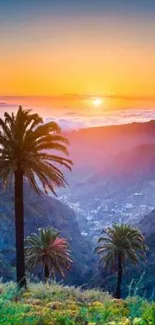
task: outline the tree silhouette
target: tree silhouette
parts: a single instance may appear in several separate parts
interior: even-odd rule
[[[99,245],[95,250],[100,257],[100,262],[104,264],[106,268],[110,268],[111,269],[114,265],[117,269],[117,283],[115,297],[119,299],[121,296],[121,289],[123,273],[126,261],[128,261],[134,265],[138,263],[141,258],[145,258],[146,252],[146,247],[144,244],[144,238],[141,232],[137,229],[136,229],[129,225],[123,224],[116,224],[111,227],[106,228],[108,229],[102,231],[102,236],[98,240]]]
[[[16,114],[4,113],[4,119],[0,119],[0,176],[5,187],[14,179],[15,214],[16,244],[16,258],[17,282],[21,287],[26,285],[24,254],[24,203],[23,182],[25,177],[31,186],[38,194],[42,194],[42,189],[38,184],[40,183],[45,193],[52,191],[56,196],[56,187],[63,187],[67,184],[63,173],[58,166],[63,166],[71,170],[72,161],[64,157],[68,155],[67,145],[68,147],[68,140],[62,135],[61,130],[57,123],[54,122],[44,123],[42,119],[38,114],[34,114],[29,110],[25,110],[20,106]],[[58,155],[57,152],[61,152],[62,156]]]
[[[26,238],[25,242],[26,246],[25,251],[26,260],[26,264],[29,270],[32,271],[39,265],[42,265],[44,270],[44,278],[46,282],[50,276],[54,277],[56,273],[60,273],[64,278],[64,271],[69,269],[72,262],[70,258],[70,252],[68,243],[66,239],[60,237],[59,232],[52,228],[44,228],[39,230],[38,234],[32,234]]]

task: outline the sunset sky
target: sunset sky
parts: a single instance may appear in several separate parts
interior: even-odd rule
[[[155,106],[155,0],[33,0],[21,1],[0,0],[0,93],[2,100],[6,96],[51,96],[62,99],[83,101],[88,96],[106,96],[107,105],[120,106]]]

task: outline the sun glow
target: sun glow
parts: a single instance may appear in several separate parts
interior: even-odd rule
[[[97,98],[93,99],[93,105],[96,107],[102,106],[101,105],[103,102],[104,101],[100,98]]]

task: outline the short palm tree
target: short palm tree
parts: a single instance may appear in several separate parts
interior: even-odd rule
[[[14,179],[15,211],[16,246],[16,257],[17,283],[21,286],[26,286],[24,256],[24,215],[23,182],[26,177],[32,188],[40,195],[42,191],[38,184],[41,183],[43,190],[47,193],[49,189],[55,194],[56,187],[62,187],[66,185],[66,183],[63,172],[59,168],[58,166],[64,166],[71,170],[72,161],[64,157],[69,154],[67,148],[68,144],[68,140],[63,136],[59,127],[55,122],[44,123],[42,119],[38,114],[34,114],[29,110],[24,110],[20,106],[16,114],[4,113],[4,119],[0,119],[0,176],[5,187],[7,187],[12,178]],[[62,153],[62,156],[56,153],[57,151]]]
[[[72,262],[70,258],[70,252],[68,243],[66,239],[60,237],[60,233],[55,230],[56,229],[50,228],[44,228],[40,229],[38,234],[32,234],[26,238],[25,243],[26,246],[25,249],[26,264],[29,270],[32,271],[39,265],[43,265],[44,274],[44,278],[46,282],[50,276],[54,277],[56,273],[60,273],[64,278],[64,270],[69,270]]]
[[[144,238],[141,232],[137,229],[136,229],[129,225],[123,224],[116,224],[111,227],[106,228],[108,229],[102,231],[102,235],[97,242],[101,245],[94,250],[99,254],[100,258],[100,262],[104,264],[106,268],[111,268],[115,266],[117,269],[117,284],[115,296],[118,300],[121,296],[121,290],[123,271],[125,266],[125,262],[129,262],[134,265],[139,262],[140,258],[144,259],[146,255],[146,247],[144,244]]]

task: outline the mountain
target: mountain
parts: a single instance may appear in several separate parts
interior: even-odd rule
[[[148,238],[154,234],[155,234],[155,209],[153,209],[149,214],[144,216],[137,225],[138,228],[142,231],[146,238]]]
[[[59,230],[64,237],[68,239],[72,250],[73,264],[72,272],[67,277],[66,282],[72,284],[80,284],[86,281],[85,277],[87,272],[88,264],[90,257],[91,247],[89,243],[82,237],[74,211],[66,205],[50,196],[43,194],[39,196],[33,192],[27,183],[25,183],[24,193],[25,209],[25,237],[32,232],[36,232],[39,227],[52,226]],[[11,186],[7,191],[0,190],[0,213],[1,217],[0,236],[0,252],[4,259],[5,260],[9,260],[10,264],[15,260],[15,240],[14,217],[14,207],[13,190]]]
[[[70,140],[70,155],[74,162],[73,173],[67,173],[67,180],[70,186],[64,189],[58,191],[59,200],[54,199],[46,195],[39,197],[25,183],[25,235],[35,231],[40,227],[51,225],[60,230],[63,236],[69,238],[72,248],[74,261],[75,261],[72,273],[68,275],[66,282],[72,284],[83,284],[88,282],[94,267],[91,263],[96,263],[93,259],[92,249],[96,246],[97,239],[102,229],[115,222],[123,222],[141,225],[140,221],[145,215],[149,216],[155,205],[155,121],[151,121],[147,123],[134,123],[129,125],[94,128],[70,132],[66,134]],[[0,239],[0,253],[3,253],[4,258],[9,258],[10,263],[13,261],[15,254],[10,252],[14,245],[13,192],[11,188],[4,193],[0,189],[0,212],[1,216]],[[142,222],[143,227],[148,230],[151,237],[150,230],[154,225],[152,217],[148,217],[148,220]],[[140,274],[138,269],[136,274]],[[154,246],[152,237],[151,241]],[[126,277],[130,278],[130,274]]]
[[[86,176],[88,173],[88,171],[101,170],[104,166],[108,166],[109,162],[117,155],[122,152],[133,148],[142,144],[155,143],[155,121],[153,120],[149,122],[139,123],[134,123],[122,125],[117,125],[98,127],[88,128],[70,132],[65,132],[70,141],[70,151],[71,157],[74,163],[74,170],[78,171],[82,169],[87,171]]]
[[[64,191],[62,189],[59,193],[60,199],[68,204],[75,209],[81,230],[84,235],[92,239],[96,244],[96,238],[99,236],[101,229],[115,222],[125,222],[134,224],[140,220],[145,214],[149,214],[154,207],[155,195],[155,121],[143,123],[134,123],[126,125],[102,127],[86,129],[72,132],[67,134],[70,140],[70,153],[74,163],[73,173],[67,175],[68,181],[71,186]]]
[[[137,283],[139,282],[138,294],[141,294],[154,300],[155,298],[155,209],[148,213],[150,214],[144,216],[136,226],[141,230],[145,237],[145,242],[148,248],[146,261],[140,265],[141,266],[134,269],[136,270],[129,268],[125,279],[129,284],[133,278]]]

